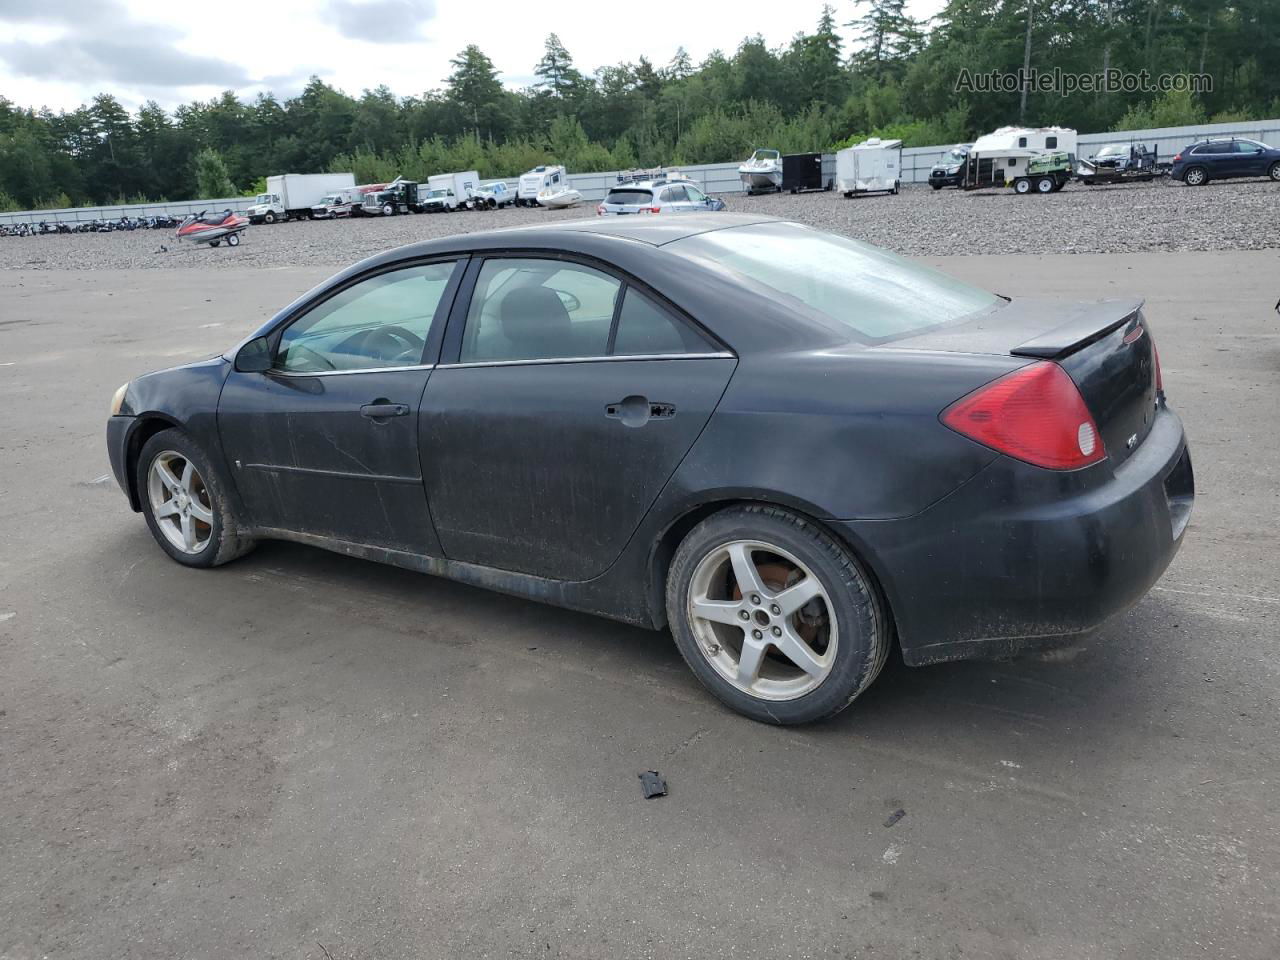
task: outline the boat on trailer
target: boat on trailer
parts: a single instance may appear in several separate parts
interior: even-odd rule
[[[749,195],[759,192],[771,191],[780,192],[782,188],[783,170],[782,157],[779,150],[762,148],[754,151],[751,157],[739,166],[738,170],[745,192]]]

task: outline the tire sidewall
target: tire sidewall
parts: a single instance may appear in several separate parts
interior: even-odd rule
[[[1280,160],[1271,165],[1268,171],[1269,177],[1274,181],[1280,182]]]
[[[138,456],[136,478],[139,499],[146,522],[157,543],[172,559],[186,566],[201,568],[210,567],[219,562],[219,555],[228,538],[228,512],[225,488],[204,451],[185,434],[175,428],[156,433],[144,445]],[[166,451],[175,451],[194,463],[210,495],[212,514],[211,534],[205,546],[198,554],[183,553],[171,544],[160,529],[152,510],[149,493],[148,478],[152,463],[158,455]]]
[[[746,507],[727,510],[709,517],[690,532],[678,548],[667,575],[666,602],[669,626],[680,652],[698,679],[727,706],[753,719],[772,724],[805,723],[823,719],[844,708],[865,689],[882,666],[887,642],[884,620],[872,581],[855,558],[811,522],[771,508]],[[734,540],[760,540],[775,543],[805,563],[822,582],[835,614],[838,630],[838,645],[834,669],[814,691],[791,701],[764,701],[750,696],[727,683],[704,657],[687,619],[688,593],[693,572],[706,553]]]

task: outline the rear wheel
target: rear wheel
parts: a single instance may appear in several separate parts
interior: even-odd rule
[[[187,566],[211,568],[246,554],[256,543],[238,534],[240,526],[227,495],[227,486],[202,448],[179,429],[167,429],[151,437],[141,449],[136,468],[136,480],[144,515],[154,538],[171,558]]]
[[[804,723],[825,718],[842,710],[873,681],[885,662],[889,645],[889,629],[871,579],[849,553],[815,524],[775,507],[751,506],[727,509],[703,521],[688,534],[677,551],[667,577],[666,602],[669,625],[680,652],[699,680],[724,703],[753,719],[776,724]]]
[[[209,242],[209,247],[219,247],[221,240],[213,240]]]
[[[1044,194],[1050,193],[1055,190],[1056,182],[1053,177],[1046,176],[1038,179],[1035,185],[1038,192]]]
[[[1207,172],[1203,167],[1196,166],[1188,169],[1184,172],[1183,179],[1185,184],[1189,186],[1198,186],[1206,184],[1209,179]]]
[[[1272,164],[1268,172],[1269,177],[1274,181],[1280,182],[1280,161]]]
[[[1014,189],[1015,193],[1022,195],[1028,194],[1031,189],[1031,181],[1025,178],[1017,178],[1014,182]]]

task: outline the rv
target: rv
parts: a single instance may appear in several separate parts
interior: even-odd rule
[[[882,192],[898,194],[902,164],[902,141],[871,138],[862,143],[840,150],[836,155],[836,173],[837,189],[847,198],[859,193]]]
[[[1069,181],[1075,160],[1077,133],[1074,129],[1057,127],[1026,128],[1009,126],[1001,128],[976,140],[968,153],[960,186],[967,190],[989,187],[1010,186],[1019,194],[1057,192]]]
[[[538,206],[538,195],[547,189],[558,192],[562,189],[567,178],[565,167],[561,165],[545,165],[536,167],[520,176],[515,202],[517,206]]]

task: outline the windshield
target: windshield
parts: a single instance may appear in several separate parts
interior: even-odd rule
[[[1120,155],[1128,152],[1128,147],[1122,145],[1114,144],[1105,146],[1098,152],[1097,156],[1101,157],[1114,156]]]
[[[429,197],[434,198],[440,198],[446,196],[451,192],[445,189],[436,189],[429,192]]]
[[[702,233],[666,244],[665,250],[706,260],[737,273],[743,281],[763,284],[795,304],[828,317],[853,331],[859,339],[881,340],[956,321],[1002,302],[997,296],[869,244],[794,223],[767,223]]]
[[[958,147],[954,147],[943,157],[943,162],[951,164],[960,163],[964,161],[967,155],[966,151]]]
[[[753,154],[752,159],[756,161],[765,160],[774,160],[778,159],[780,155],[779,151],[770,149],[759,149]]]
[[[260,194],[255,199],[255,203],[262,205],[269,204],[271,201],[271,195],[267,194]]]

